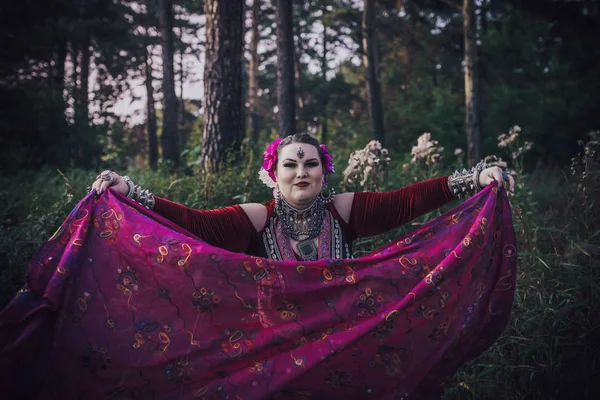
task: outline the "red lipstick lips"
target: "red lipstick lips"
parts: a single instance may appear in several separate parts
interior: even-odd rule
[[[301,187],[305,187],[309,185],[309,183],[305,182],[300,182],[296,184],[296,186]]]

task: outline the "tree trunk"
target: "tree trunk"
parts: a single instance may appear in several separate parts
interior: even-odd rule
[[[180,49],[179,70],[179,85],[180,95],[178,101],[178,116],[179,138],[179,142],[180,148],[184,148],[188,142],[190,134],[190,130],[185,128],[185,107],[184,94],[185,68],[184,64],[185,46],[183,39],[184,28],[180,26],[179,31],[179,36],[178,40],[181,47]]]
[[[88,92],[90,45],[90,38],[86,20],[87,0],[83,0],[78,3],[77,9],[78,17],[73,26],[74,28],[75,43],[73,51],[75,79],[74,84],[74,122],[79,136],[84,137],[87,132],[87,126]],[[84,161],[85,156],[82,147],[78,147],[80,161]]]
[[[86,168],[91,168],[96,164],[94,160],[97,156],[93,144],[96,143],[95,130],[90,129],[89,112],[89,81],[90,59],[91,55],[90,46],[90,34],[88,29],[84,28],[81,40],[80,59],[80,79],[78,91],[79,104],[76,113],[76,121],[79,138],[84,138],[81,146],[79,147],[80,165]]]
[[[477,87],[478,91],[477,104],[477,115],[479,123],[479,137],[485,137],[485,126],[482,122],[486,120],[486,115],[485,113],[488,108],[489,100],[490,96],[488,88],[486,84],[488,76],[488,68],[486,63],[486,59],[481,57],[481,48],[486,45],[481,42],[486,39],[489,25],[488,16],[491,7],[490,0],[483,0],[481,4],[480,13],[480,20],[477,25],[480,29],[476,37],[477,48],[476,52],[477,56]],[[476,157],[477,163],[480,159]]]
[[[84,29],[84,33],[82,39],[80,53],[80,81],[78,98],[79,96],[79,114],[78,118],[80,125],[83,129],[89,128],[89,72],[91,52],[90,49],[90,37],[88,29]]]
[[[327,81],[328,66],[327,62],[328,46],[327,24],[323,22],[323,51],[321,59],[322,90],[321,99],[321,143],[327,143],[328,137],[328,115],[327,110],[329,99],[329,92],[327,86],[328,79]],[[325,21],[325,16],[328,12],[325,3],[322,8],[323,16],[323,21]]]
[[[161,34],[162,59],[163,67],[163,89],[164,103],[162,133],[161,143],[163,147],[163,158],[170,161],[175,169],[179,167],[179,144],[177,118],[178,100],[175,91],[174,60],[173,8],[172,5],[172,0],[158,0],[158,10]]]
[[[179,68],[179,87],[180,93],[179,102],[180,108],[178,109],[179,113],[179,124],[183,126],[184,120],[184,82],[185,78],[184,59],[185,49],[183,41],[183,27],[179,27],[179,40],[181,47],[180,51]]]
[[[68,44],[66,38],[61,41],[59,45],[58,50],[56,68],[56,87],[62,99],[65,86],[65,67],[66,61],[68,54]]]
[[[243,28],[244,2],[240,1],[214,0],[205,0],[206,30],[206,57],[204,75],[204,114],[202,163],[206,169],[218,171],[225,158],[227,150],[234,150],[234,155],[239,147],[238,139],[243,136],[243,77],[242,73],[243,57]]]
[[[480,159],[480,129],[479,120],[477,112],[478,104],[477,44],[476,43],[476,29],[474,8],[475,8],[474,0],[463,0],[463,6],[462,10],[463,18],[464,50],[464,72],[465,94],[465,119],[467,142],[467,156],[469,165],[475,165]]]
[[[363,42],[363,61],[366,71],[366,75],[368,98],[368,103],[372,136],[373,140],[377,140],[383,145],[385,145],[385,136],[380,84],[379,79],[379,68],[377,54],[375,31],[375,0],[364,0],[364,4],[362,24]]]
[[[250,136],[253,143],[257,142],[260,134],[259,125],[258,94],[259,83],[258,79],[259,75],[259,65],[258,44],[260,39],[258,27],[259,27],[259,14],[260,0],[253,0],[251,15],[251,36],[250,49],[249,72],[249,98]]]
[[[72,63],[72,67],[70,73],[68,77],[68,94],[72,97],[73,107],[73,121],[74,125],[76,122],[80,99],[79,98],[80,93],[79,89],[80,85],[79,81],[80,77],[79,71],[80,69],[80,59],[79,54],[80,42],[78,38],[73,38],[69,43],[68,49],[69,57]]]
[[[59,28],[59,32],[56,37],[55,50],[52,57],[52,63],[49,76],[50,80],[50,86],[52,91],[52,95],[56,97],[58,101],[62,101],[65,82],[65,60],[67,56],[67,41],[61,24]]]
[[[294,35],[295,39],[294,50],[294,64],[295,94],[299,118],[296,122],[295,131],[305,132],[307,129],[307,122],[301,119],[302,113],[306,103],[304,90],[302,69],[300,60],[301,56],[304,52],[303,44],[299,36]],[[296,31],[297,33],[299,29],[297,26]]]
[[[158,151],[157,126],[155,104],[152,71],[152,51],[150,50],[146,52],[145,63],[145,82],[147,93],[147,130],[149,149],[148,147],[149,155],[149,163],[152,170],[156,172],[158,164]]]
[[[279,133],[280,137],[285,137],[294,134],[296,130],[295,111],[294,53],[293,16],[292,0],[275,0],[276,12],[277,50],[277,90]]]

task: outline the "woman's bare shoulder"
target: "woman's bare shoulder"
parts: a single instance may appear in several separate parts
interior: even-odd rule
[[[267,209],[265,205],[258,203],[247,203],[239,205],[245,211],[257,232],[260,232],[264,227],[266,223],[267,215]]]
[[[336,195],[333,200],[333,203],[338,213],[343,220],[347,223],[349,222],[350,215],[352,207],[354,196],[354,192],[348,192],[346,193],[341,193]]]

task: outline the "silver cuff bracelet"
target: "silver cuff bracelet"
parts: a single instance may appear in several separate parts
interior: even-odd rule
[[[476,166],[468,170],[464,169],[461,171],[455,171],[448,179],[448,185],[450,190],[455,197],[461,198],[473,195],[482,189],[479,183],[479,176],[482,170],[489,166],[482,161],[480,161]]]
[[[155,204],[155,200],[152,193],[147,189],[143,189],[139,186],[134,184],[132,180],[127,176],[123,176],[122,178],[127,184],[129,189],[127,195],[127,197],[139,203],[145,207],[149,209],[153,209]]]

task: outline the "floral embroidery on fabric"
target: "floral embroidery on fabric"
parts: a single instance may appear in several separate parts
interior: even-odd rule
[[[115,243],[116,240],[121,227],[120,222],[124,216],[122,214],[118,213],[112,208],[103,212],[93,220],[94,227],[97,233],[101,238],[109,240],[111,243]]]
[[[191,379],[191,375],[195,372],[191,367],[190,369],[190,364],[186,356],[182,358],[167,364],[164,371],[165,376],[176,383],[182,383]]]
[[[330,211],[319,239],[320,260],[313,262],[296,261],[290,245],[281,242],[272,218],[261,240],[273,260],[225,251],[198,240],[158,215],[111,191],[85,197],[48,242],[32,257],[29,266],[26,287],[0,314],[0,386],[3,394],[17,393],[25,388],[66,399],[79,398],[94,400],[123,396],[140,398],[257,399],[304,397],[312,399],[397,398],[440,398],[441,383],[467,359],[491,346],[508,322],[514,295],[518,255],[506,192],[486,188],[454,209],[365,256],[352,260],[343,228]],[[41,360],[27,365],[28,371],[13,367],[29,359]]]
[[[395,377],[401,374],[400,368],[402,364],[402,357],[404,353],[404,349],[403,349],[388,345],[381,345],[378,349],[370,364],[371,366],[378,367],[382,367],[385,372],[386,376],[391,377]]]
[[[302,307],[299,301],[297,300],[292,302],[288,301],[284,301],[282,305],[277,308],[277,311],[280,311],[280,315],[282,319],[294,319],[297,317],[298,313],[302,311]]]
[[[88,308],[88,302],[92,301],[92,296],[89,292],[85,291],[87,292],[83,292],[81,296],[77,298],[77,303],[78,307],[81,312],[81,314],[76,314],[73,318],[73,322],[78,322],[82,320],[86,313]]]
[[[216,294],[215,289],[207,289],[203,287],[193,293],[193,299],[192,304],[196,307],[198,311],[203,313],[210,312],[217,308],[220,302],[220,298]]]
[[[116,282],[116,287],[126,295],[130,295],[133,291],[137,291],[139,288],[138,283],[138,279],[136,275],[136,270],[127,265],[125,268],[118,268],[116,272],[117,272],[117,276],[115,276],[113,280]]]
[[[354,269],[348,264],[340,264],[336,265],[332,265],[327,268],[323,269],[322,276],[323,274],[322,283],[326,285],[334,284],[332,285],[345,284],[354,284],[355,282]]]
[[[226,355],[232,358],[239,357],[245,352],[247,352],[251,350],[254,344],[253,341],[253,337],[241,330],[231,329],[225,329],[222,334],[227,338],[227,342],[222,342],[221,345],[222,354]]]
[[[145,319],[141,319],[136,325],[137,329],[134,335],[132,346],[135,349],[145,348],[149,353],[153,353],[157,355],[162,355],[166,353],[171,341],[170,335],[172,328],[169,324],[165,324],[161,327],[158,322]]]
[[[381,307],[381,305],[383,302],[383,296],[382,296],[375,292],[370,288],[366,288],[360,295],[358,299],[358,305],[359,315],[364,316],[372,316],[376,314]]]

